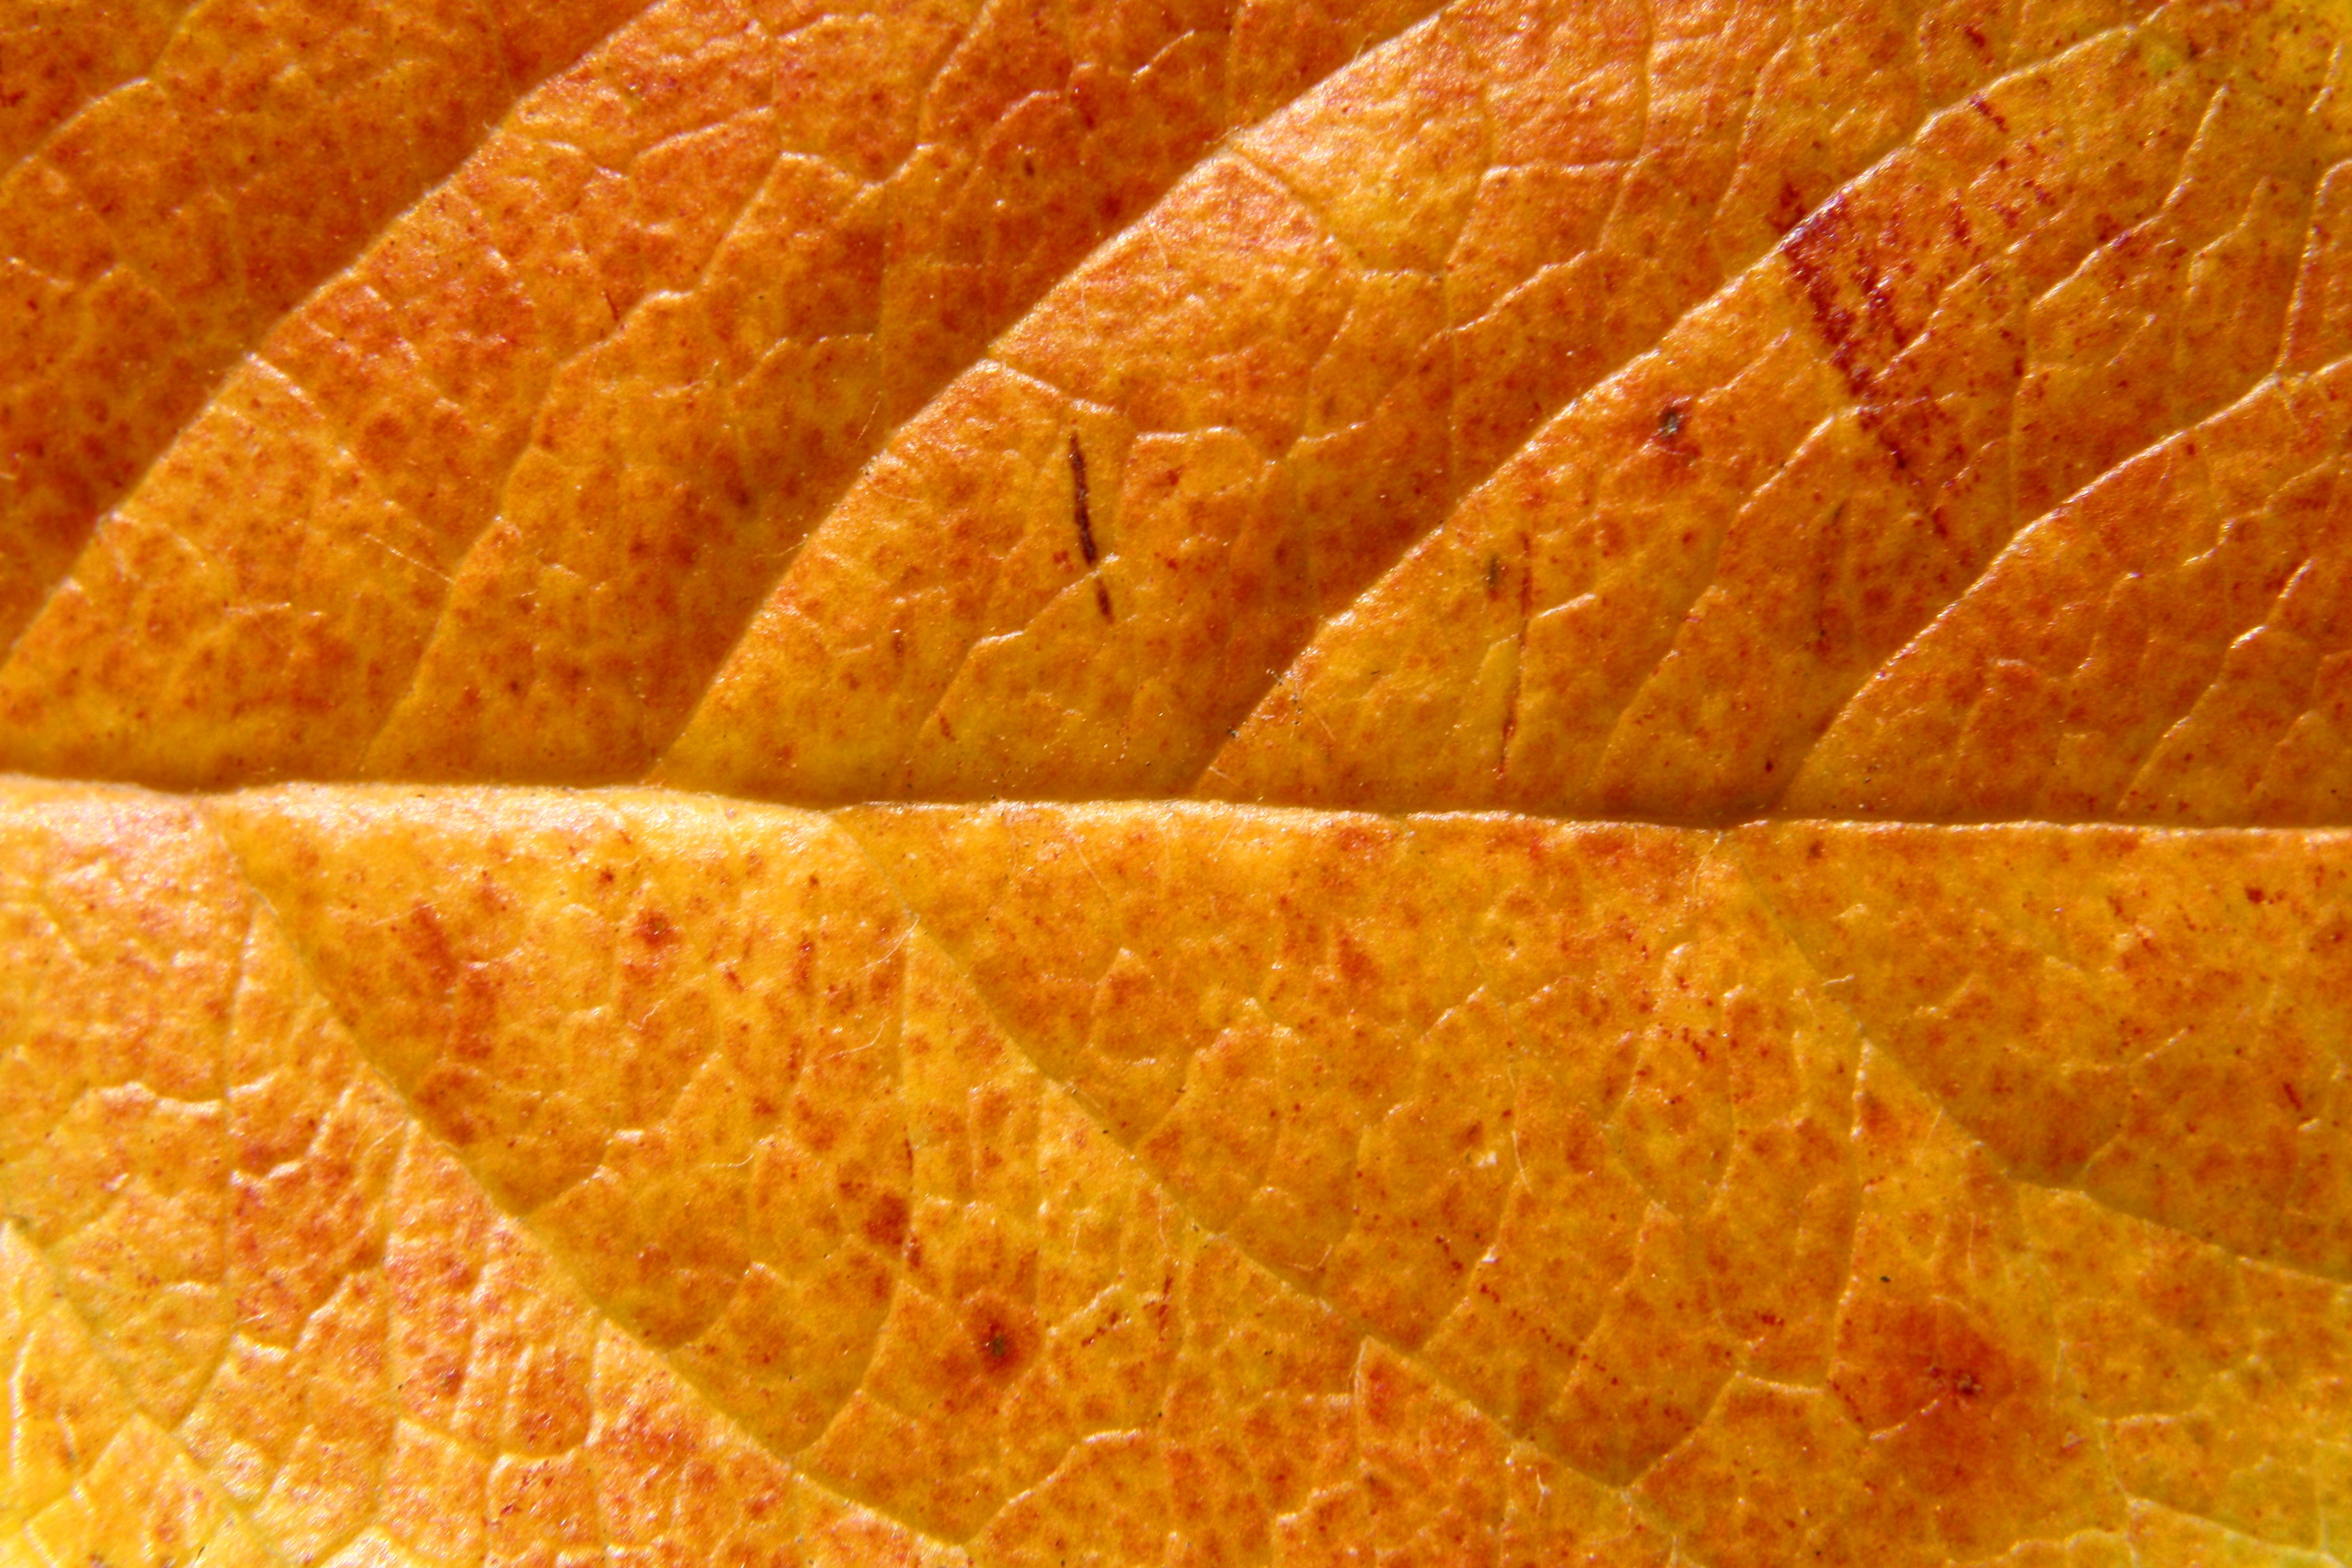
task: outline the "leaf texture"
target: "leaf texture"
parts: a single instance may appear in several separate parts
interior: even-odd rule
[[[667,740],[755,605],[767,569],[879,441],[1099,236],[1134,216],[1225,128],[1404,18],[1375,5],[1334,21],[1304,5],[1132,7],[1056,25],[1052,8],[941,3],[849,15],[816,5],[667,0],[526,100],[469,162],[277,328],[127,497],[8,659],[0,700],[22,764],[194,782],[281,774],[625,775]],[[105,629],[131,617],[157,630],[132,647]]]
[[[613,1551],[640,1534],[719,1542],[770,1515],[852,1550],[1019,1561],[1084,1538],[1111,1559],[1318,1560],[1428,1537],[1441,1560],[1782,1562],[1803,1552],[1971,1560],[2035,1541],[2191,1542],[2217,1531],[2310,1550],[2341,1528],[2340,1382],[2352,1242],[2339,1142],[2347,882],[2339,837],[1799,826],[1738,832],[1129,805],[870,808],[833,817],[668,795],[298,790],[182,804],[79,788],[22,784],[9,798],[12,1075],[5,1177],[26,1289],[87,1348],[163,1472],[204,1463],[214,1509],[291,1560],[325,1561],[380,1539],[425,1561],[462,1561],[530,1529]]]
[[[2144,16],[1664,11],[1528,4],[1452,6],[1343,65],[1338,52],[1407,18],[1360,16],[1349,38],[1268,12],[1053,29],[1017,47],[1013,14],[782,20],[661,7],[532,98],[467,167],[281,328],[131,494],[0,669],[0,748],[37,770],[206,785],[286,775],[657,781],[795,800],[1181,795],[1397,809],[1466,804],[1725,822],[1762,811],[2292,823],[2340,821],[2336,513],[2340,104],[2330,18],[2312,6],[2161,5]],[[2157,482],[2180,523],[2126,560],[2070,552],[2067,584],[2021,582],[2020,563]],[[2171,642],[2149,632],[2151,572],[2226,608]],[[2058,647],[1970,643],[1943,621],[2063,623]],[[1072,529],[1074,450],[1086,466],[1093,564]],[[2250,472],[2209,478],[2211,442],[2254,447]],[[1928,689],[1965,732],[1911,737]],[[659,62],[690,61],[656,96],[622,89]],[[855,114],[819,89],[849,77],[877,84]],[[1889,786],[1882,744],[1925,764]]]
[[[0,26],[0,1564],[641,1567],[662,1563],[1592,1565],[2330,1563],[2352,1532],[2352,499],[2338,494],[2352,421],[2352,16],[2338,0],[571,0],[522,16],[448,0],[36,0]]]
[[[10,455],[0,494],[12,522],[9,553],[0,560],[0,637],[14,641],[85,542],[95,517],[115,504],[282,313],[352,256],[374,230],[455,166],[521,89],[569,60],[623,15],[622,0],[570,0],[513,11],[465,0],[418,5],[206,0],[179,7],[146,0],[38,1],[3,22],[10,81],[0,122],[0,231],[3,235],[0,436]]]

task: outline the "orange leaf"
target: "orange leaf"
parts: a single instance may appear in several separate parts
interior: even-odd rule
[[[136,1563],[1874,1564],[2335,1562],[2352,1523],[2352,609],[2349,15],[2336,0],[910,0],[844,10],[792,0],[582,0],[510,18],[468,3],[39,3],[0,36],[0,1563]]]

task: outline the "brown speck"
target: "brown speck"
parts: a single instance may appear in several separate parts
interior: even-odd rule
[[[887,1251],[898,1251],[906,1241],[910,1208],[905,1198],[895,1193],[885,1193],[877,1198],[869,1211],[864,1228],[868,1240]]]
[[[1097,572],[1098,552],[1091,527],[1088,481],[1083,447],[1074,429],[1070,435],[1068,452],[1072,477],[1073,517],[1084,563],[1091,574]],[[1095,596],[1099,610],[1106,622],[1113,618],[1113,608],[1107,586],[1096,574]]]
[[[1084,561],[1090,570],[1097,565],[1098,555],[1091,527],[1087,474],[1082,446],[1075,430],[1070,437],[1068,452],[1073,485],[1074,521]]]
[[[1672,441],[1678,436],[1684,426],[1685,416],[1685,405],[1678,402],[1667,405],[1658,416],[1657,430],[1662,440]]]
[[[1803,193],[1791,182],[1784,179],[1768,220],[1777,232],[1784,235],[1796,226],[1806,216],[1808,205]]]

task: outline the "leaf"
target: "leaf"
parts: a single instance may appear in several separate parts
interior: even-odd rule
[[[796,5],[233,6],[58,5],[0,26],[5,478],[0,776],[0,1562],[37,1563],[2327,1563],[2352,1531],[2351,610],[2345,506],[2347,15],[2331,0],[1775,0]]]
[[[940,3],[835,15],[814,5],[656,5],[518,104],[470,160],[274,328],[125,498],[8,658],[9,756],[23,764],[193,782],[295,773],[625,774],[667,740],[756,605],[769,569],[882,439],[1100,237],[1131,220],[1215,137],[1412,15],[1397,2],[1336,21],[1307,3],[1181,7],[1060,23],[1031,6]],[[158,630],[135,648],[98,628],[131,616]]]
[[[467,0],[334,5],[310,0],[34,0],[0,32],[12,79],[0,116],[0,230],[8,236],[8,268],[0,288],[6,371],[0,373],[0,437],[11,455],[1,494],[12,523],[11,549],[0,566],[0,637],[16,637],[86,541],[94,519],[117,502],[285,310],[352,258],[374,230],[455,167],[521,92],[576,55],[624,15],[621,0],[567,0],[511,14]]]
[[[1516,819],[1234,816],[1229,807],[870,808],[833,817],[665,794],[295,790],[192,807],[69,786],[16,785],[9,805],[11,1220],[158,1425],[284,1552],[323,1559],[352,1542],[464,1556],[508,1500],[578,1518],[708,1469],[697,1492],[853,1542],[1014,1558],[1110,1526],[1146,1531],[1100,1549],[1148,1558],[1171,1530],[1204,1551],[1303,1551],[1318,1536],[1637,1560],[1676,1540],[1705,1562],[1866,1549],[1927,1563],[2090,1530],[2160,1543],[2203,1517],[2281,1546],[2320,1544],[2352,1247],[2335,1107],[2348,928],[2342,837],[1800,826],[1734,835]],[[1794,1442],[1836,1464],[1765,1464],[1760,1488],[1706,1479],[1740,1455]],[[687,1540],[726,1535],[723,1521],[683,1518]]]

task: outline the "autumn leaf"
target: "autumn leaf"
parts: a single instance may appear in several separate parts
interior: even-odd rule
[[[0,24],[0,1563],[2321,1563],[2352,1531],[2352,546],[2338,477],[2352,428],[2352,16],[2336,0],[942,1],[845,9],[778,0],[484,6],[47,0]]]
[[[96,517],[116,504],[284,312],[352,259],[377,229],[451,171],[516,99],[622,19],[620,0],[578,0],[506,10],[470,0],[341,4],[313,0],[27,0],[1,26],[0,231],[9,237],[0,299],[6,369],[0,372],[0,438],[11,458],[3,484],[12,546],[0,565],[0,636],[16,637],[72,562]]]

